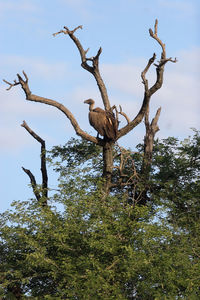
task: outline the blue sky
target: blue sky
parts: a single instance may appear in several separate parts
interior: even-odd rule
[[[74,114],[82,128],[92,134],[97,135],[88,123],[88,107],[82,102],[89,97],[95,99],[98,106],[102,106],[100,96],[95,82],[91,75],[80,67],[80,56],[70,38],[61,34],[53,38],[52,34],[67,26],[72,29],[79,25],[83,25],[83,30],[77,31],[77,35],[85,49],[90,48],[88,55],[94,56],[101,45],[103,51],[100,57],[100,70],[107,87],[111,104],[122,105],[124,111],[133,119],[140,107],[143,96],[143,86],[139,75],[154,52],[160,55],[160,50],[156,42],[149,37],[148,28],[153,28],[156,17],[158,21],[158,34],[165,43],[168,57],[177,57],[177,64],[166,64],[163,88],[151,99],[151,112],[153,116],[160,105],[162,109],[159,124],[160,130],[157,136],[161,138],[172,136],[183,138],[191,133],[190,127],[199,128],[199,120],[200,106],[199,102],[200,58],[200,2],[196,0],[139,0],[58,0],[52,1],[42,0],[0,0],[0,23],[1,27],[0,44],[0,68],[1,78],[12,82],[23,69],[28,74],[30,89],[35,94],[51,98],[61,102]],[[1,128],[0,133],[0,181],[1,199],[0,212],[8,208],[13,200],[25,200],[32,197],[32,191],[28,186],[29,180],[26,174],[22,171],[21,166],[29,169],[33,172],[40,184],[40,146],[20,125],[24,119],[32,129],[45,139],[48,149],[57,144],[65,144],[74,134],[71,125],[64,115],[54,108],[41,104],[26,101],[23,93],[18,86],[6,92],[6,86],[1,80],[0,89],[1,96],[0,107],[1,116],[0,121]],[[124,146],[133,147],[143,139],[145,125],[141,124],[118,143]],[[49,172],[50,188],[56,187],[56,178],[51,170]],[[149,82],[155,81],[155,69],[148,73]]]

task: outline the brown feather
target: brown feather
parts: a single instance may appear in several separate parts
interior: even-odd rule
[[[118,127],[118,123],[113,113],[109,111],[106,111],[98,107],[93,109],[94,104],[94,100],[90,99],[89,99],[84,102],[90,104],[89,110],[90,108],[89,117],[89,121],[91,126],[102,136],[106,139],[110,140],[114,140],[116,139]]]

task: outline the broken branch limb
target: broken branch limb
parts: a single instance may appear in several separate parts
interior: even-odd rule
[[[160,109],[159,107],[154,118],[152,119],[151,126],[152,127],[154,132],[157,133],[155,132],[159,131],[159,128],[157,124],[160,114],[161,110],[161,106]]]
[[[21,127],[24,127],[36,140],[40,143],[45,146],[45,141],[39,136],[29,127],[25,121],[23,121],[23,124],[22,122]]]
[[[34,194],[37,200],[40,201],[41,197],[41,196],[38,190],[36,181],[34,176],[30,170],[26,169],[23,167],[22,166],[23,171],[29,176],[31,184],[33,191]]]
[[[29,127],[25,121],[24,120],[21,126],[25,128],[29,133],[30,134],[41,144],[41,170],[40,168],[42,175],[42,195],[46,200],[48,197],[48,178],[46,164],[46,150],[45,141],[39,136]]]

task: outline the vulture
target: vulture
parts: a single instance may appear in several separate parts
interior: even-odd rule
[[[110,111],[106,111],[98,107],[94,108],[95,101],[91,99],[88,99],[83,102],[89,104],[89,122],[92,127],[98,132],[97,136],[97,138],[99,134],[104,137],[105,140],[111,140],[115,141],[116,139],[117,134],[118,122],[115,117],[114,113]]]

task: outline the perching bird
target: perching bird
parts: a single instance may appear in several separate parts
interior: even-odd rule
[[[116,141],[118,123],[114,115],[111,111],[106,111],[98,107],[94,108],[95,101],[91,99],[88,99],[83,102],[89,104],[89,120],[90,124],[98,133],[99,134],[104,137],[105,140],[111,140]]]

